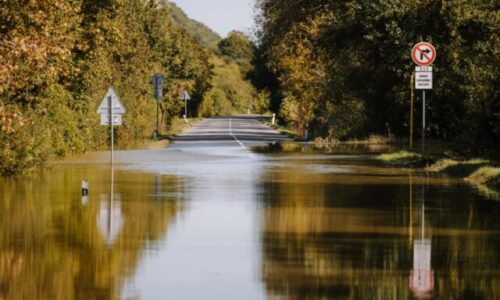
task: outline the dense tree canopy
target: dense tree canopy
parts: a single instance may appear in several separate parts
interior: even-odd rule
[[[434,65],[435,85],[428,104],[429,121],[428,132],[430,136],[452,142],[462,150],[466,149],[485,153],[498,151],[500,138],[499,97],[498,93],[499,79],[498,5],[493,1],[480,2],[458,1],[371,1],[363,0],[341,1],[313,0],[309,1],[289,0],[258,0],[260,14],[258,18],[259,26],[260,51],[265,59],[265,63],[279,82],[277,94],[281,95],[279,105],[281,116],[300,129],[310,125],[317,135],[342,139],[365,136],[371,133],[393,133],[403,137],[408,132],[410,81],[414,66],[409,54],[414,43],[424,40],[431,42],[437,47],[438,59]]]
[[[210,88],[211,67],[206,50],[200,47],[189,33],[172,23],[171,8],[167,2],[136,0],[113,0],[105,1],[83,0],[11,1],[2,0],[0,7],[0,129],[0,174],[14,173],[44,161],[55,155],[61,156],[99,148],[107,144],[107,130],[100,127],[96,109],[109,86],[114,86],[129,111],[124,117],[124,126],[117,128],[118,141],[122,144],[148,136],[153,132],[155,108],[150,81],[154,73],[161,72],[167,79],[165,86],[165,97],[161,100],[162,124],[168,125],[174,116],[180,115],[182,104],[179,100],[180,89],[189,88],[193,96],[193,103],[200,103],[205,92]]]

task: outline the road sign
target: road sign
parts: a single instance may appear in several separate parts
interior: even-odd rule
[[[97,113],[101,115],[101,125],[109,126],[111,138],[110,142],[111,146],[111,164],[113,167],[114,161],[114,132],[113,127],[118,126],[122,124],[122,116],[126,111],[126,110],[115,90],[111,86],[107,92],[98,109],[97,108]]]
[[[103,99],[97,111],[98,114],[109,114],[110,112],[109,98],[111,97],[112,109],[113,114],[122,114],[126,113],[126,110],[124,106],[116,92],[111,86]]]
[[[113,114],[111,118],[112,120],[112,125],[115,126],[121,126],[122,124],[122,115],[120,114]],[[110,115],[108,114],[101,114],[101,125],[106,126],[110,126]]]
[[[154,75],[152,79],[153,89],[154,96],[156,100],[161,100],[159,99],[163,98],[163,85],[165,81],[163,76],[160,74],[158,73]]]
[[[415,85],[415,89],[422,90],[429,90],[433,88],[433,76],[432,67],[416,67]]]
[[[189,94],[185,89],[181,97],[181,99],[186,101],[191,100],[191,98]]]
[[[415,45],[412,50],[412,58],[414,62],[418,65],[423,66],[428,66],[432,64],[435,60],[436,58],[436,51],[435,47],[431,44],[426,42],[420,42]]]

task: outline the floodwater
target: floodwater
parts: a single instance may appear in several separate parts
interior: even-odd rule
[[[500,299],[500,203],[489,194],[462,181],[438,177],[431,178],[411,170],[387,167],[363,156],[308,154],[267,154],[251,152],[241,147],[219,146],[119,152],[114,170],[108,164],[108,153],[94,153],[78,159],[55,164],[49,169],[34,175],[0,180],[0,299],[428,299]],[[90,183],[89,197],[82,197],[80,187],[83,178]]]

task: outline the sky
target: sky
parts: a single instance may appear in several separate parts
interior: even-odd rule
[[[235,30],[241,31],[247,33],[251,32],[254,22],[253,18],[254,16],[254,6],[255,0],[171,0],[185,11],[190,18],[202,22],[223,37],[227,36],[230,31]]]

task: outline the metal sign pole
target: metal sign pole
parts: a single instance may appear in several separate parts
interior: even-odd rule
[[[187,100],[185,96],[184,95],[185,105],[185,118],[187,119],[188,118],[187,113]]]
[[[413,149],[413,136],[414,110],[414,84],[415,76],[416,75],[412,74],[411,79],[411,88],[410,111],[410,132],[409,143],[410,149]]]
[[[155,136],[155,140],[158,137],[159,133],[159,100],[156,100],[157,105],[156,106],[156,123]]]
[[[113,109],[112,96],[110,96],[108,97],[109,107],[109,121],[110,125],[111,143],[111,164],[113,167],[114,161],[114,140],[113,121]]]
[[[422,110],[423,114],[422,119],[422,155],[426,154],[425,153],[425,138],[426,120],[426,97],[425,90],[423,90],[422,93],[423,97],[422,106]]]

